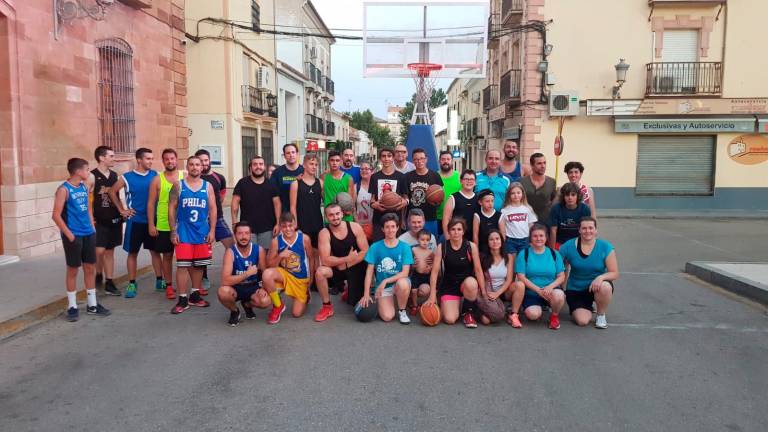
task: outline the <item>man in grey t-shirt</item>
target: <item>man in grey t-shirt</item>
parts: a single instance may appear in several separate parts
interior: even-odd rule
[[[399,240],[400,240],[412,247],[418,245],[418,233],[423,229],[425,221],[423,210],[414,208],[409,211],[408,218],[408,231],[407,231],[399,236]],[[436,240],[434,235],[431,235],[429,243],[429,249],[433,251],[436,249]]]
[[[544,155],[540,153],[535,153],[530,156],[531,175],[521,178],[520,181],[526,194],[527,202],[533,209],[539,221],[548,221],[550,209],[556,196],[556,183],[554,179],[545,175],[546,171],[546,159]]]

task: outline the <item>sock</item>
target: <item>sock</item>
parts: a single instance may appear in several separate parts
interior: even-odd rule
[[[197,288],[191,288],[190,294],[193,294],[199,291],[199,289]]]
[[[86,290],[87,294],[87,303],[88,307],[93,307],[97,306],[96,290],[97,289],[93,288],[92,289],[88,289]]]
[[[329,301],[327,302],[323,302],[323,305],[331,305],[331,302]]]
[[[135,284],[134,285],[136,284],[136,280],[132,279],[128,282],[131,284]]]
[[[181,299],[182,298],[186,298],[189,296],[186,294],[179,294],[179,298]]]
[[[95,275],[95,278],[98,279],[102,277],[102,273],[97,272]]]
[[[107,283],[111,283],[113,282],[112,278],[106,278],[105,281]]]
[[[161,281],[163,280],[163,277],[161,276],[156,276],[156,280]]]
[[[67,291],[68,304],[68,308],[73,308],[71,307],[77,308],[76,296],[76,292],[75,291],[69,292],[71,291]]]
[[[269,297],[270,297],[273,303],[274,307],[279,307],[283,304],[282,303],[279,293],[276,291],[272,291],[274,292],[269,293]]]
[[[464,299],[462,303],[462,315],[466,313],[470,313],[473,317],[477,318],[475,311],[476,311],[476,301],[470,301],[466,299]]]
[[[208,279],[208,275],[207,268],[206,266],[203,270],[203,279]]]

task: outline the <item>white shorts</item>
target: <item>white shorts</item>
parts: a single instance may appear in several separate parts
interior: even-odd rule
[[[381,294],[381,297],[390,297],[394,296],[394,291],[395,285],[394,283],[390,285],[386,287],[385,287]],[[411,282],[409,278],[405,277],[407,278],[403,278],[408,284],[410,290],[410,288]]]

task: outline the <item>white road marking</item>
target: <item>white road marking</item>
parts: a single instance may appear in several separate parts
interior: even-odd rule
[[[713,325],[711,324],[699,324],[695,323],[689,324],[667,325],[646,324],[638,323],[617,323],[609,322],[609,327],[619,327],[645,329],[658,330],[710,330],[733,331],[743,333],[763,333],[768,334],[768,328],[740,327],[722,323]]]

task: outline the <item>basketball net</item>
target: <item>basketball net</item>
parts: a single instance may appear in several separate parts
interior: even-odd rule
[[[431,119],[429,103],[439,76],[442,65],[431,63],[411,63],[407,65],[412,74],[416,89],[416,93],[414,103],[414,108],[410,123],[413,124],[422,124],[431,125]]]

